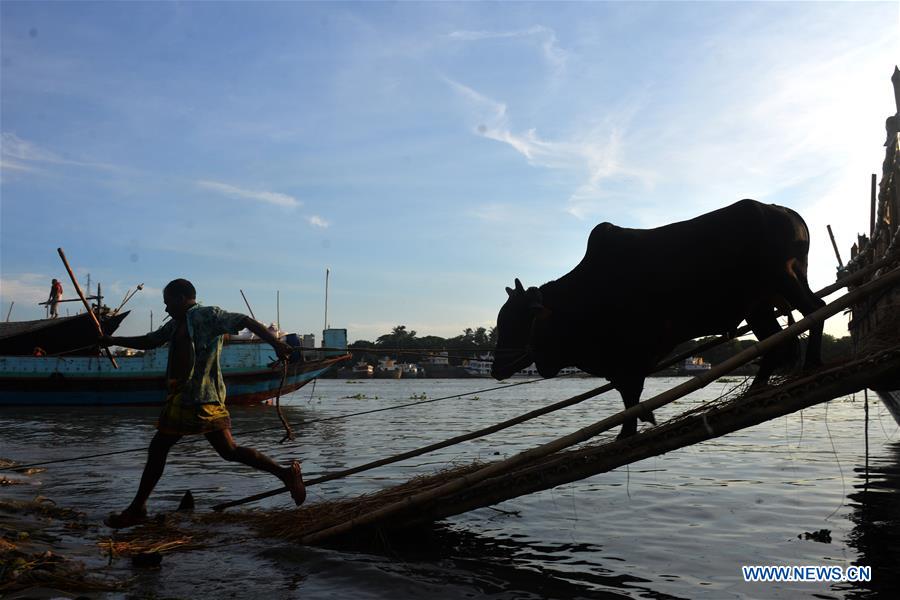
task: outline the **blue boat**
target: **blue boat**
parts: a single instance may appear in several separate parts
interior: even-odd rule
[[[0,406],[125,406],[160,405],[165,397],[165,374],[169,349],[163,347],[147,351],[140,355],[116,357],[120,369],[115,369],[105,356],[0,356]],[[258,404],[275,397],[280,388],[282,395],[292,392],[351,358],[351,354],[346,353],[346,330],[325,330],[330,349],[300,348],[303,360],[290,361],[285,376],[281,363],[275,363],[275,354],[270,345],[259,340],[225,342],[220,363],[226,386],[228,404]],[[284,374],[284,386],[280,385]]]

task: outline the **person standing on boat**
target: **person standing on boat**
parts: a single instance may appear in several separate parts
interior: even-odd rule
[[[270,458],[255,449],[238,446],[232,438],[230,416],[225,404],[226,391],[219,363],[224,333],[237,334],[242,328],[247,328],[272,346],[280,358],[287,359],[293,351],[292,347],[276,338],[264,325],[243,314],[227,312],[217,307],[198,305],[194,286],[186,279],[174,279],[164,288],[163,295],[166,311],[173,319],[152,333],[135,337],[101,337],[100,344],[105,347],[115,345],[147,350],[169,343],[166,402],[157,425],[157,431],[150,443],[147,460],[136,496],[130,505],[120,513],[111,515],[105,522],[113,528],[129,527],[147,518],[146,503],[163,472],[169,450],[184,435],[203,434],[224,460],[238,462],[272,474],[279,478],[290,491],[296,505],[302,504],[306,495],[299,462],[295,460],[287,467],[280,466]]]
[[[50,312],[50,318],[58,318],[58,304],[61,299],[63,294],[62,285],[58,280],[54,278],[51,283],[50,293],[47,301]]]

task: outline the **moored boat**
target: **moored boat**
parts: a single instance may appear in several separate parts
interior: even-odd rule
[[[137,355],[116,357],[120,369],[115,369],[105,356],[0,356],[0,406],[24,405],[67,406],[104,405],[135,406],[160,404],[165,396],[165,374],[169,349],[162,347]],[[285,375],[280,362],[275,364],[274,350],[265,342],[224,344],[220,363],[226,387],[228,404],[256,404],[275,397],[280,390],[282,395],[292,392],[349,359],[350,355],[339,351],[319,352],[312,359],[290,362]],[[284,374],[284,387],[280,386]]]
[[[695,376],[711,370],[713,364],[705,362],[702,357],[688,357],[679,365],[678,369],[679,375],[691,376]]]
[[[97,354],[97,328],[88,313],[84,312],[74,316],[26,321],[0,323],[0,356],[31,356],[38,350],[48,355],[69,354]],[[115,313],[103,308],[95,312],[106,335],[111,335],[130,312]]]

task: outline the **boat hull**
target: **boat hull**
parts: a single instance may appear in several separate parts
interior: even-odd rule
[[[65,354],[96,354],[98,336],[96,326],[88,313],[82,313],[76,316],[3,324],[0,328],[0,355],[9,356],[31,356],[36,348],[40,348],[48,355]],[[101,317],[101,324],[105,334],[110,336],[117,329],[129,312]]]
[[[0,406],[138,406],[159,405],[164,401],[166,383],[165,372],[167,352],[156,352],[136,357],[119,357],[120,370],[114,370],[108,360],[95,357],[53,358],[25,357],[0,357]],[[261,403],[276,396],[280,388],[282,396],[296,390],[350,358],[349,354],[290,364],[282,387],[280,387],[283,371],[279,365],[268,367],[270,357],[260,348],[225,346],[233,350],[223,352],[221,365],[227,392],[227,403],[231,405]]]

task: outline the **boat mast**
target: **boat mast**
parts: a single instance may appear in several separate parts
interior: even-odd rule
[[[326,268],[325,293],[325,324],[324,329],[328,330],[328,321],[327,317],[328,309],[328,291],[329,283],[330,269]],[[323,333],[323,338],[322,343],[324,347],[324,331]]]

